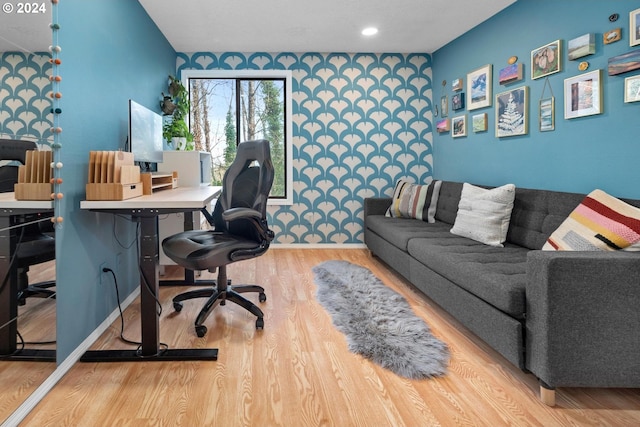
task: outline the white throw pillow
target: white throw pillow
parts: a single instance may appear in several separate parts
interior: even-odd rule
[[[515,184],[508,184],[488,190],[464,182],[456,218],[451,233],[468,238],[493,246],[502,247],[506,238],[515,196]]]

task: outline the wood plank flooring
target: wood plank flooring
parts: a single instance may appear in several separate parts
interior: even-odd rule
[[[256,332],[254,317],[232,303],[216,308],[206,323],[210,332],[203,338],[198,338],[193,331],[193,321],[204,300],[189,300],[180,314],[173,312],[170,299],[185,288],[162,287],[161,341],[172,347],[215,347],[220,349],[218,361],[123,363],[77,363],[23,422],[23,426],[426,426],[640,426],[640,389],[558,389],[556,407],[550,408],[539,401],[537,379],[511,365],[365,250],[356,249],[272,249],[262,257],[229,266],[229,276],[237,283],[259,283],[265,287],[268,299],[261,307],[265,313],[265,330]],[[415,312],[429,324],[434,334],[448,344],[451,354],[448,375],[437,379],[414,381],[402,378],[348,351],[344,336],[335,329],[328,314],[316,301],[312,267],[328,259],[342,259],[368,267],[386,284],[407,298]],[[135,301],[125,312],[125,337],[139,341],[139,304]],[[121,325],[118,320],[91,348],[131,348],[118,340]]]

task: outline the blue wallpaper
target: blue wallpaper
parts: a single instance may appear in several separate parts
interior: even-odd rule
[[[50,91],[50,84],[49,77],[51,66],[49,62],[50,55],[46,53],[0,52],[0,136],[11,138],[24,138],[38,142],[42,142],[51,136],[52,118],[50,111],[52,103],[48,95]]]
[[[406,177],[418,182],[428,182],[432,176],[432,95],[431,58],[429,54],[307,53],[197,53],[178,53],[178,72],[185,69],[234,70],[293,70],[293,113],[294,203],[290,206],[269,206],[269,221],[276,234],[276,242],[285,244],[302,243],[321,244],[344,243],[363,244],[363,198],[391,195],[392,187],[397,179]]]

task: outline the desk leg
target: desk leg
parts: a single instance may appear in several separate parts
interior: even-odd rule
[[[11,269],[11,257],[15,250],[16,238],[16,229],[6,229],[12,225],[11,217],[1,216],[0,221],[0,253],[0,357],[12,355],[16,350],[17,326],[17,269]]]

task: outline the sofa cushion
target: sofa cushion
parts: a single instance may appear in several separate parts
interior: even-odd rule
[[[401,218],[387,217],[383,215],[369,215],[366,220],[366,225],[368,229],[398,248],[404,251],[407,251],[407,244],[410,239],[417,237],[425,237],[434,235],[434,233],[449,234],[450,225],[439,222],[433,223],[428,223],[421,220],[405,218]]]
[[[410,255],[432,270],[502,311],[519,319],[523,318],[525,311],[525,292],[527,260],[528,249],[507,244],[503,248],[486,245],[473,240],[451,234],[442,234],[426,238],[417,237],[408,241],[408,251]]]
[[[515,194],[515,184],[508,184],[490,189],[481,188],[464,182],[455,222],[451,232],[457,235],[469,238],[488,245],[502,247],[507,235]]]
[[[608,251],[626,248],[640,241],[640,210],[600,190],[595,190],[588,195],[581,202],[549,238],[542,249],[547,250],[559,250]]]
[[[453,225],[455,221],[462,190],[463,183],[447,181],[442,181],[439,194],[435,217],[436,221],[441,221],[447,224]]]
[[[392,217],[400,217],[418,219],[432,223],[435,221],[434,217],[437,204],[441,181],[435,180],[429,184],[423,185],[415,184],[405,179],[400,179],[397,182],[393,192],[391,205],[387,211],[385,216]]]

